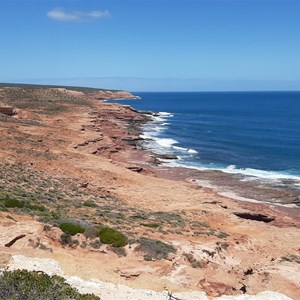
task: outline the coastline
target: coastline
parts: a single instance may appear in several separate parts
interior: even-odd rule
[[[277,206],[289,209],[300,209],[300,191],[293,188],[273,186],[277,183],[269,184],[265,184],[259,179],[250,181],[243,179],[248,177],[240,174],[233,174],[225,172],[221,170],[198,170],[192,167],[169,166],[169,163],[176,161],[176,157],[166,153],[156,153],[146,149],[143,145],[148,138],[144,138],[144,133],[141,127],[146,123],[152,122],[151,116],[159,116],[160,112],[146,112],[138,111],[127,105],[124,106],[146,118],[142,122],[138,122],[134,132],[140,139],[136,137],[136,143],[130,143],[135,148],[145,151],[145,154],[139,163],[145,167],[143,160],[145,156],[153,156],[150,169],[157,176],[169,179],[173,179],[187,181],[202,187],[210,189],[222,196],[235,200],[260,204],[266,204],[270,206]],[[149,158],[145,162],[149,169]],[[297,216],[297,210],[291,214]],[[179,176],[175,173],[182,174]]]
[[[295,208],[300,207],[300,199],[299,178],[292,175],[283,174],[273,171],[266,171],[244,168],[246,169],[237,169],[232,165],[222,168],[199,167],[197,162],[188,161],[186,165],[184,156],[187,154],[183,154],[183,160],[181,161],[181,150],[184,153],[198,153],[194,149],[180,148],[185,146],[184,144],[179,147],[175,146],[177,141],[170,138],[170,135],[164,135],[164,126],[170,123],[169,118],[173,119],[171,113],[164,112],[138,111],[150,117],[150,121],[143,125],[143,131],[141,137],[144,138],[143,145],[143,149],[156,153],[157,157],[162,161],[161,165],[165,167],[178,168],[187,168],[195,177],[194,179],[206,186],[214,189],[222,194],[228,194],[229,193],[237,199],[245,200],[250,198],[255,201],[265,202],[276,205],[281,205]],[[120,102],[111,102],[115,104]],[[137,107],[144,107],[140,105]],[[127,101],[127,104],[131,101]]]
[[[95,279],[134,288],[161,291],[165,288],[175,293],[198,291],[212,297],[228,295],[256,294],[263,291],[276,291],[296,299],[300,291],[298,279],[300,264],[291,260],[300,255],[296,241],[300,238],[300,221],[293,209],[257,203],[243,202],[222,196],[210,189],[189,181],[199,175],[199,171],[181,168],[169,168],[157,163],[160,158],[149,151],[142,150],[141,125],[149,119],[132,108],[90,99],[81,102],[68,104],[68,109],[50,114],[23,108],[11,119],[1,119],[1,173],[0,182],[2,189],[17,196],[20,188],[54,212],[64,217],[80,219],[93,224],[102,224],[113,227],[127,234],[131,241],[123,250],[126,255],[115,253],[111,247],[103,244],[94,249],[82,235],[75,236],[79,244],[72,246],[62,245],[60,239],[62,232],[57,226],[52,226],[41,212],[13,209],[1,212],[1,267],[13,265],[13,256],[20,255],[37,258],[48,258],[56,260],[61,266],[67,276],[77,276],[85,280]],[[138,242],[141,237],[158,240],[173,246],[178,250],[164,259],[145,260]],[[3,246],[18,235],[27,235],[9,248]],[[45,223],[51,228],[48,232],[44,230]]]

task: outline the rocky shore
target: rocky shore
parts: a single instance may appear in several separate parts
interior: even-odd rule
[[[122,289],[122,296],[116,292],[118,299],[140,299],[139,290],[134,297],[134,289],[143,289],[153,292],[151,299],[164,299],[166,295],[158,292],[171,291],[181,299],[185,299],[184,293],[197,293],[204,298],[230,295],[240,299],[248,294],[254,295],[266,291],[273,291],[272,299],[286,299],[281,294],[296,300],[300,292],[299,274],[300,270],[300,217],[297,209],[273,204],[236,200],[220,194],[206,186],[207,178],[221,188],[223,184],[237,186],[235,181],[230,182],[220,173],[207,173],[181,168],[168,168],[160,161],[174,158],[157,155],[142,149],[143,141],[140,137],[141,124],[149,120],[149,115],[140,113],[129,107],[96,100],[102,97],[109,99],[122,98],[126,95],[114,94],[110,97],[76,90],[59,89],[32,90],[24,88],[2,88],[0,92],[0,101],[16,110],[14,115],[0,114],[0,205],[1,209],[0,268],[31,268],[24,262],[39,259],[56,261],[67,278],[76,276],[86,281],[100,282],[97,293],[104,299],[109,299],[109,293],[114,294],[114,287],[108,293],[100,292],[106,288],[101,282],[131,288],[130,292]],[[127,246],[115,247],[102,241],[91,230],[102,226],[116,229],[127,237]],[[86,227],[84,234],[78,233],[67,240],[60,226],[64,221],[74,222]],[[276,194],[281,203],[296,204],[294,195]],[[253,199],[251,188],[245,189],[239,185],[245,198]],[[269,194],[267,190],[259,193],[262,201]],[[271,299],[258,297],[252,299]],[[17,260],[21,256],[26,258]]]

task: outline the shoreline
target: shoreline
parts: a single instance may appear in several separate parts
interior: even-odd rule
[[[104,104],[110,106],[124,109],[125,116],[123,125],[125,129],[129,128],[126,134],[130,136],[126,138],[121,138],[123,146],[118,143],[119,150],[108,154],[109,158],[116,162],[123,164],[125,167],[143,175],[170,180],[182,182],[184,184],[189,184],[193,188],[207,191],[207,192],[222,198],[229,199],[237,204],[240,208],[250,210],[255,214],[264,213],[267,215],[276,215],[277,217],[273,223],[277,226],[294,226],[300,229],[300,220],[299,207],[294,207],[295,199],[300,205],[300,197],[292,191],[280,190],[270,187],[261,186],[260,182],[245,182],[241,181],[239,175],[226,173],[221,171],[201,171],[196,169],[181,167],[169,167],[165,162],[164,157],[168,157],[168,154],[158,154],[143,148],[144,138],[139,137],[143,133],[142,125],[150,121],[151,123],[151,114],[156,114],[156,112],[146,112],[146,114],[135,109],[128,105],[124,105],[117,103],[101,102]],[[189,182],[190,179],[198,181],[199,179],[209,181],[209,187]],[[128,126],[128,112],[131,117]],[[264,198],[271,199],[270,201],[263,200]],[[244,200],[236,199],[240,197]],[[291,220],[286,220],[287,216]],[[225,188],[225,191],[219,191]],[[112,133],[108,132],[109,136]],[[253,197],[255,195],[258,199]]]
[[[259,177],[257,180],[249,181],[242,180],[250,176],[229,173],[221,170],[198,170],[192,167],[178,166],[168,166],[168,163],[173,161],[177,157],[166,153],[156,153],[143,147],[143,144],[147,139],[142,138],[133,146],[147,153],[149,152],[155,158],[153,164],[157,176],[161,176],[169,179],[177,176],[167,174],[177,170],[180,172],[184,171],[186,178],[184,176],[180,176],[181,180],[186,181],[192,176],[194,177],[195,183],[212,190],[222,196],[230,198],[234,200],[265,204],[279,206],[286,208],[296,209],[300,209],[300,190],[286,186],[282,187],[274,187],[274,183],[264,183]],[[145,112],[136,110],[130,106],[113,102],[112,104],[117,104],[134,111],[143,116],[147,116],[143,123],[138,123],[138,127],[136,130],[140,138],[144,134],[141,127],[142,125],[152,121],[150,117],[159,115],[159,112]],[[143,164],[143,160],[139,163]]]
[[[223,295],[254,295],[264,291],[276,291],[296,299],[300,289],[298,278],[300,253],[298,246],[300,221],[297,209],[234,200],[220,195],[213,190],[189,181],[209,176],[217,178],[219,183],[229,180],[220,172],[208,173],[182,168],[169,168],[158,163],[161,157],[142,149],[141,126],[148,119],[132,108],[89,99],[73,102],[66,98],[66,109],[53,112],[50,106],[47,112],[43,102],[38,108],[18,108],[17,115],[10,119],[1,118],[1,133],[0,204],[2,208],[0,225],[2,234],[0,238],[1,268],[10,265],[15,255],[56,260],[61,266],[66,276],[76,276],[86,280],[96,279],[105,282],[129,286],[133,289],[142,289],[162,291],[166,288],[175,293],[190,291],[204,292],[211,297]],[[63,233],[57,224],[60,219],[76,220],[95,226],[111,227],[124,233],[131,243],[120,249],[115,249],[109,245],[96,243],[97,237],[93,239],[82,234],[73,235],[74,244],[64,244],[61,238]],[[152,243],[164,243],[175,248],[176,253],[170,253],[162,259],[151,252],[151,248],[141,249],[143,238]],[[12,198],[26,201],[26,207],[8,209],[4,198],[7,193]],[[4,246],[16,237],[26,235],[8,248]],[[44,206],[44,210],[33,210]]]

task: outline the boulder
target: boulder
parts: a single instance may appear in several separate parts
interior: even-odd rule
[[[178,159],[178,157],[174,155],[166,154],[157,154],[156,156],[157,158],[171,160]]]
[[[0,102],[0,114],[2,114],[10,116],[16,115],[16,109],[14,107],[10,106],[2,105]]]

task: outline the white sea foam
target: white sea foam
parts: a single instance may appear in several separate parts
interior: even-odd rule
[[[169,148],[173,146],[172,145],[177,143],[179,142],[175,140],[170,138],[158,138],[154,140],[156,141],[156,143],[163,147]]]
[[[272,171],[268,171],[255,169],[249,168],[238,168],[234,165],[230,165],[223,169],[222,170],[223,172],[235,174],[241,174],[253,177],[257,177],[266,179],[275,180],[283,180],[281,179],[300,181],[300,176],[293,175],[280,173],[281,172]]]
[[[192,162],[186,162],[184,155],[179,163],[174,161],[168,163],[168,166],[175,167],[184,167],[201,170],[215,170],[222,171],[226,173],[235,174],[239,174],[247,176],[244,180],[263,180],[281,183],[279,182],[283,180],[293,180],[298,189],[300,182],[300,176],[298,176],[286,173],[286,174],[280,172],[260,170],[251,168],[238,168],[234,165],[230,165],[226,167],[217,166],[211,165],[192,164]],[[174,151],[185,152],[189,153],[191,155],[199,153],[194,149],[187,148],[177,145],[180,143],[176,140],[171,138],[162,138],[160,137],[162,133],[167,127],[166,125],[170,125],[165,120],[174,116],[172,113],[166,112],[159,112],[156,116],[152,116],[153,121],[149,123],[144,126],[144,133],[140,136],[146,139],[153,140],[145,146],[155,152],[156,151],[160,153],[164,151],[170,152]]]
[[[193,149],[188,149],[188,153],[196,154],[199,152]]]
[[[148,132],[144,132],[141,136],[140,134],[140,137],[146,139],[147,140],[148,139],[152,139],[152,134],[151,136]]]
[[[161,126],[156,126],[152,128],[152,130],[156,131],[160,132],[158,131],[163,131],[165,128]]]
[[[186,148],[185,148],[177,146],[173,146],[173,148],[176,150],[183,151],[187,151],[190,149]]]
[[[244,181],[248,181],[263,180],[267,182],[277,182],[279,185],[284,180],[290,180],[295,188],[300,188],[300,176],[293,175],[289,174],[285,174],[273,171],[269,171],[253,169],[249,168],[238,168],[234,165],[230,165],[225,168],[215,166],[201,165],[196,165],[186,162],[183,157],[182,161],[173,161],[167,164],[167,166],[172,167],[182,167],[199,170],[200,171],[205,171],[210,170],[221,171],[225,173],[234,174],[239,174],[247,176],[247,177],[240,180]]]
[[[166,120],[164,118],[157,116],[152,116],[152,123],[155,123],[153,124],[157,123],[161,124]]]
[[[161,135],[163,131],[167,129],[167,125],[171,124],[165,121],[168,119],[174,116],[172,113],[166,112],[160,112],[153,115],[151,117],[153,122],[147,123],[143,126],[144,133],[140,136],[143,138],[149,140],[144,144],[145,148],[149,149],[152,151],[156,152],[163,153],[164,149],[168,149],[169,151],[173,149],[173,145],[178,143],[179,142],[175,140],[170,138],[160,138]]]
[[[159,114],[158,112],[159,116],[166,117],[171,117],[175,116],[171,113],[167,112],[159,112]]]
[[[165,121],[169,118],[173,117],[174,115],[170,113],[166,112],[160,112],[156,114],[151,116],[153,124],[154,123],[158,123],[166,125],[170,124],[165,122]]]
[[[195,154],[199,152],[193,149],[186,148],[178,146],[173,146],[173,149],[179,151],[187,152],[191,154]]]

